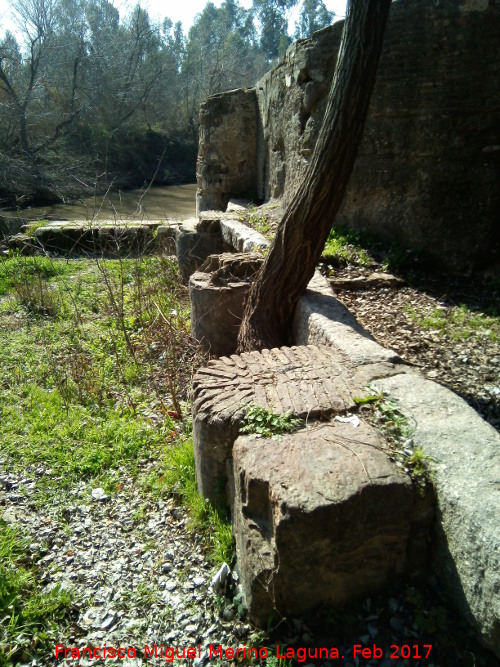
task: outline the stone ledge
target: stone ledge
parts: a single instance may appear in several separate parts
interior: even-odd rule
[[[500,656],[500,435],[459,397],[447,389],[414,373],[377,380],[376,386],[399,404],[414,428],[413,442],[432,458],[429,463],[438,503],[438,511],[433,544],[433,568],[462,613],[481,635],[486,645]]]
[[[11,248],[23,243],[30,245],[33,252],[41,248],[46,251],[69,254],[87,253],[122,254],[141,252],[165,252],[171,254],[175,254],[175,234],[180,223],[176,221],[165,222],[160,220],[116,220],[111,219],[98,221],[80,220],[71,221],[56,220],[30,231],[31,224],[27,223],[22,227],[26,233],[7,240]]]

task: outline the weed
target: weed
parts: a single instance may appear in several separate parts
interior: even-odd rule
[[[429,478],[429,473],[428,464],[434,460],[432,457],[424,453],[422,448],[418,448],[413,450],[412,454],[405,460],[410,472],[412,479],[419,485],[423,485],[425,486]]]
[[[25,662],[30,655],[46,650],[55,643],[58,626],[68,622],[68,610],[70,602],[69,594],[57,587],[46,593],[42,591],[36,576],[36,567],[30,567],[26,552],[25,540],[21,539],[16,531],[0,520],[0,666],[16,663],[18,658]]]
[[[369,266],[373,263],[373,259],[362,247],[362,233],[347,229],[338,229],[332,228],[325,245],[322,255],[322,261],[334,266],[344,266],[349,264],[353,264],[364,267]]]
[[[79,488],[84,503],[89,490],[100,485],[108,494],[117,492],[123,477],[140,483],[139,472],[153,461],[164,468],[176,497],[192,505],[192,525],[201,525],[215,559],[231,560],[232,538],[231,527],[223,514],[198,497],[194,475],[194,461],[187,423],[179,420],[186,401],[189,381],[196,368],[204,359],[189,334],[188,294],[179,279],[174,261],[161,257],[90,261],[85,259],[70,261],[13,254],[0,259],[0,295],[4,297],[0,317],[0,414],[2,418],[2,453],[12,471],[18,470],[29,475],[31,465],[44,470],[31,491],[33,502],[39,506],[49,504],[72,488]],[[68,595],[56,589],[44,596],[20,546],[5,548],[6,541],[14,544],[12,534],[1,524],[0,533],[0,665],[9,664],[14,656],[25,662],[39,650],[44,651],[62,632]],[[158,482],[146,490],[153,497],[164,483]],[[146,588],[137,592],[146,607],[149,593]],[[49,314],[47,294],[54,300],[55,308]],[[181,487],[176,483],[183,465]],[[179,453],[184,449],[192,452],[180,457]]]
[[[250,226],[254,229],[268,238],[272,238],[272,233],[271,224],[268,216],[264,213],[259,211],[257,207],[249,206],[245,211],[240,214],[238,219],[242,222]]]
[[[283,657],[279,657],[271,655],[266,660],[266,667],[292,667],[292,660],[288,660]]]
[[[154,480],[149,479],[147,483],[158,490],[165,489],[180,503],[187,508],[190,518],[189,527],[204,535],[211,560],[216,564],[232,561],[234,553],[232,528],[224,509],[216,507],[207,500],[198,494],[193,446],[190,438],[186,438],[179,443],[171,445],[164,450],[161,468],[162,474]]]
[[[425,330],[432,331],[444,338],[448,338],[452,340],[464,340],[472,336],[487,337],[494,342],[500,340],[500,317],[496,312],[489,315],[471,310],[463,305],[452,307],[438,307],[428,311],[417,311],[410,307],[405,309],[406,313]]]
[[[381,430],[392,449],[392,457],[398,466],[404,469],[411,477],[413,482],[417,487],[424,488],[430,481],[429,469],[428,464],[433,460],[431,456],[425,454],[421,448],[414,448],[412,438],[414,430],[407,416],[401,412],[397,403],[385,397],[381,392],[371,391],[367,396],[352,399],[359,405],[372,408],[373,421],[375,426]]]
[[[40,219],[42,220],[33,221],[28,223],[27,229],[25,233],[29,237],[34,239],[36,236],[36,230],[43,227],[47,225],[49,221],[46,219]]]
[[[292,431],[303,422],[302,420],[295,417],[290,413],[281,414],[275,414],[273,411],[257,405],[250,405],[243,420],[243,424],[240,428],[240,433],[256,434],[268,438],[277,437],[283,433]]]

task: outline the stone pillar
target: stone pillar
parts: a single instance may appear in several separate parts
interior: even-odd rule
[[[197,167],[197,179],[198,189],[196,197],[197,213],[209,210],[225,210],[229,199],[236,197],[253,200],[257,199],[257,184],[256,167],[258,110],[255,89],[240,89],[209,97],[200,107],[199,148]]]

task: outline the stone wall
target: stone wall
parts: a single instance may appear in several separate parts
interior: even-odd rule
[[[500,0],[398,0],[392,6],[379,69],[364,136],[347,195],[335,224],[368,229],[376,235],[427,255],[458,271],[479,270],[500,273],[498,222],[500,218],[500,62],[498,44],[500,29]],[[291,46],[284,59],[258,82],[255,90],[233,92],[208,99],[202,107],[198,177],[200,210],[216,207],[224,209],[230,197],[245,195],[265,199],[280,198],[289,201],[303,177],[319,132],[344,23],[340,22]]]

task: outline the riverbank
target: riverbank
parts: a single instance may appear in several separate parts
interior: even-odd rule
[[[53,204],[44,206],[23,208],[13,210],[3,211],[0,216],[4,220],[14,219],[31,220],[77,220],[122,219],[129,220],[136,219],[143,220],[173,218],[180,219],[194,215],[196,208],[195,197],[197,184],[184,184],[186,185],[158,186],[128,190],[111,191],[107,193],[86,198],[75,204]]]

